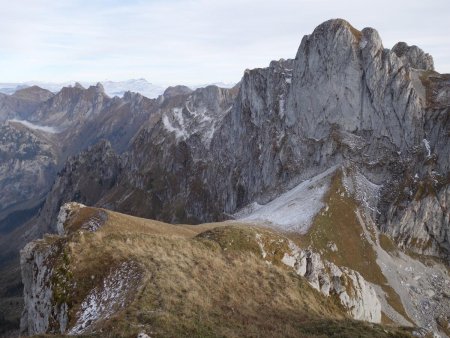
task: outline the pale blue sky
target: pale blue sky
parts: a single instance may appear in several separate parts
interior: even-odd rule
[[[20,82],[32,80],[59,82],[74,80],[84,81],[119,80],[142,77],[153,83],[166,84],[191,84],[239,81],[245,68],[266,67],[271,60],[294,57],[303,35],[310,34],[316,26],[327,19],[339,17],[346,19],[357,28],[372,27],[379,31],[385,47],[390,48],[398,41],[405,41],[409,44],[415,44],[434,56],[437,71],[450,73],[450,1],[446,0],[387,0],[369,1],[281,0],[275,1],[253,0],[168,0],[164,1],[122,0],[0,0],[0,82]]]

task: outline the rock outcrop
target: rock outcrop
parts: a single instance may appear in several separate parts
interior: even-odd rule
[[[106,220],[106,214],[100,210],[88,210],[87,216],[80,211],[86,207],[82,204],[71,202],[62,206],[57,218],[58,222],[57,227],[59,235],[48,235],[41,239],[30,242],[22,249],[20,259],[22,278],[24,285],[24,308],[21,319],[20,330],[23,335],[31,335],[49,333],[65,333],[68,328],[68,313],[69,309],[68,290],[70,283],[70,265],[67,247],[68,236],[73,235],[78,230],[94,232],[103,225]],[[120,291],[108,285],[108,294],[105,301],[118,297],[116,301],[120,302]],[[119,276],[115,276],[109,283],[115,284],[119,278],[120,285],[127,285],[125,278],[121,281],[119,277],[126,277],[119,268]],[[83,327],[75,326],[72,333],[82,333],[86,322]],[[90,315],[89,320],[90,324],[94,324],[94,316],[98,314],[98,307],[95,313]],[[102,307],[108,309],[116,303],[112,301]],[[132,269],[127,265],[125,269],[127,273],[136,269]],[[95,296],[90,296],[91,301],[95,302]],[[128,289],[122,291],[127,292]]]
[[[21,252],[21,260],[22,280],[24,284],[24,308],[21,320],[20,328],[21,334],[30,335],[40,334],[46,332],[60,333],[64,332],[67,324],[67,303],[56,304],[54,297],[53,281],[53,277],[55,262],[62,253],[62,243],[57,238],[52,245],[50,240],[43,239],[29,243]]]
[[[398,212],[390,219],[386,229],[389,233],[399,244],[404,250],[409,249],[421,254],[442,257],[450,259],[450,215],[449,211],[450,191],[450,186],[448,185],[442,188],[438,193],[430,193],[429,195],[419,197],[411,201],[401,213]]]
[[[409,46],[404,42],[399,42],[391,49],[403,62],[405,64],[417,69],[430,70],[434,71],[434,62],[432,56],[426,53],[416,46]]]
[[[373,287],[356,271],[343,267],[339,267],[332,263],[322,259],[320,255],[310,250],[304,250],[300,248],[291,241],[283,238],[267,240],[261,233],[256,235],[258,243],[260,246],[263,258],[270,262],[274,252],[274,241],[278,247],[283,244],[287,245],[287,249],[281,260],[282,263],[294,269],[297,274],[307,279],[311,286],[324,295],[328,297],[333,296],[337,298],[340,305],[344,307],[350,316],[355,319],[377,323],[381,323],[381,304]]]

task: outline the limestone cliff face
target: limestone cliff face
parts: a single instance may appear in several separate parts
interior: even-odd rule
[[[81,216],[81,222],[75,226],[71,223],[80,216],[85,206],[79,203],[71,202],[62,206],[57,218],[58,222],[56,226],[59,235],[47,235],[42,238],[29,243],[20,251],[20,259],[22,279],[24,286],[24,307],[21,319],[20,328],[21,334],[28,336],[47,333],[59,334],[66,333],[69,325],[70,291],[72,286],[70,261],[67,249],[69,237],[78,230],[91,232],[95,231],[103,225],[106,220],[106,214],[100,210],[88,213],[86,217]]]
[[[421,254],[441,257],[449,259],[450,255],[450,223],[449,214],[450,188],[448,184],[437,192],[432,192],[428,196],[413,200],[407,205],[405,209],[400,211],[395,207],[391,207],[392,216],[389,220],[386,230],[392,237],[396,239],[400,246],[405,249],[409,249]]]
[[[409,46],[404,42],[398,42],[391,50],[401,59],[404,64],[409,64],[413,68],[417,69],[430,70],[434,70],[434,62],[432,56],[426,53],[416,46]]]
[[[53,178],[57,171],[58,153],[55,140],[52,136],[39,131],[30,129],[19,123],[13,122],[8,122],[0,126],[0,189],[2,193],[0,197],[0,213],[9,207],[13,207],[18,203],[29,202],[31,207],[35,201],[43,198],[46,192],[52,184]]]
[[[25,335],[30,335],[41,334],[45,332],[54,333],[60,333],[64,332],[67,324],[67,303],[57,304],[54,298],[54,291],[53,278],[55,261],[62,252],[62,247],[60,242],[57,238],[54,242],[48,238],[41,240],[37,240],[28,244],[21,252],[21,263],[22,279],[24,286],[24,309],[22,315],[20,327],[21,333]]]
[[[210,86],[187,94],[164,96],[157,114],[154,115],[136,136],[129,152],[124,155],[125,166],[117,186],[101,200],[101,205],[110,205],[116,210],[150,218],[160,219],[171,222],[184,222],[196,223],[221,216],[218,208],[214,205],[210,189],[215,179],[209,171],[220,166],[219,162],[211,165],[214,148],[214,136],[222,125],[222,120],[231,111],[236,94],[236,89],[226,89]],[[223,178],[216,182],[219,190],[223,183]],[[230,133],[228,137],[234,137]]]

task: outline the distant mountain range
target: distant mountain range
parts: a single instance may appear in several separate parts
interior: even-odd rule
[[[143,78],[138,79],[132,79],[124,81],[99,81],[103,86],[106,94],[111,97],[117,96],[121,97],[128,91],[139,93],[144,96],[150,98],[156,98],[163,93],[168,86],[161,84],[154,84],[149,82]],[[17,83],[0,83],[0,93],[11,95],[20,89],[34,86],[38,86],[41,88],[46,89],[54,93],[58,92],[64,87],[74,86],[78,82],[73,81],[62,82],[60,83],[33,81],[27,81],[29,82]],[[188,87],[195,89],[207,86],[212,84],[224,88],[232,88],[236,83],[228,83],[218,82],[216,83],[192,85]],[[88,87],[97,83],[98,82],[79,82],[84,87]]]

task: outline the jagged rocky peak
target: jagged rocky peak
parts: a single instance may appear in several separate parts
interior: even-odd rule
[[[337,38],[342,33],[346,34],[349,32],[354,39],[360,40],[362,32],[352,26],[349,22],[345,20],[340,18],[331,19],[324,22],[315,28],[312,35],[320,34],[324,34],[333,37]]]
[[[74,86],[74,88],[76,88],[84,90],[85,88],[78,82],[76,82]]]
[[[57,93],[55,95],[52,100],[48,101],[49,107],[41,107],[40,111],[41,110],[48,109],[52,109],[54,105],[59,105],[66,110],[69,108],[69,101],[75,101],[80,99],[88,90],[82,86],[74,85],[76,86],[70,86],[64,87]]]
[[[198,102],[198,103],[203,105],[210,110],[216,111],[220,110],[221,106],[224,102],[230,104],[231,102],[232,94],[230,94],[230,90],[213,85],[211,85],[204,88],[199,88],[194,91],[188,101]]]
[[[57,97],[60,93],[66,96],[70,96],[72,97],[82,95],[96,94],[100,94],[104,96],[107,96],[104,89],[103,85],[100,82],[95,85],[89,86],[87,89],[78,82],[76,82],[74,86],[63,87],[60,92],[59,91],[56,95]]]
[[[353,27],[350,23],[342,19],[331,19],[321,24],[315,28],[312,34],[304,36],[302,40],[301,45],[297,53],[296,60],[308,55],[308,47],[320,46],[326,54],[330,50],[338,52],[340,47],[349,43],[358,44],[361,40],[362,32]],[[343,48],[342,53],[347,52]]]
[[[330,128],[334,125],[347,132],[359,133],[365,130],[372,130],[376,134],[388,137],[394,145],[402,151],[423,140],[423,132],[419,126],[423,125],[424,113],[424,101],[423,89],[421,85],[416,86],[413,80],[413,70],[404,66],[402,61],[391,51],[384,48],[380,37],[375,29],[365,28],[361,31],[357,30],[341,18],[327,21],[316,28],[312,34],[304,37],[297,53],[294,69],[290,99],[286,112],[288,125],[297,125],[308,138],[320,139],[330,132]]]
[[[135,92],[127,91],[123,94],[123,100],[127,102],[138,101],[142,100],[142,99],[144,96],[139,93]]]
[[[433,58],[430,54],[426,53],[421,49],[415,45],[411,46],[404,42],[399,42],[391,49],[402,61],[405,65],[409,65],[414,68],[418,69],[429,70],[434,70],[434,63]]]
[[[93,87],[95,87],[97,91],[102,93],[105,94],[105,90],[103,85],[101,85],[103,84],[99,82]]]
[[[105,91],[104,87],[102,83],[98,82],[94,87],[94,85],[89,87],[87,90],[88,93],[95,93],[96,95],[100,95],[108,97],[108,96]]]
[[[76,85],[62,88],[58,93],[39,107],[33,115],[33,119],[41,124],[50,125],[56,125],[63,129],[87,119],[91,119],[99,114],[104,107],[104,103],[111,99],[105,93],[101,84],[85,89],[81,86]]]
[[[168,87],[164,92],[163,95],[165,98],[169,98],[175,96],[182,95],[186,95],[192,93],[193,90],[186,86],[182,85],[178,85],[176,86],[172,86]]]

